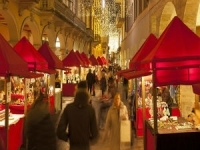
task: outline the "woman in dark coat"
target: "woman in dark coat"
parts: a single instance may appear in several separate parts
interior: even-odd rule
[[[41,92],[39,96],[36,100],[35,100],[27,114],[25,124],[25,133],[28,140],[28,150],[56,150],[56,137],[54,125],[51,119],[48,107],[48,102],[44,100],[44,96]]]

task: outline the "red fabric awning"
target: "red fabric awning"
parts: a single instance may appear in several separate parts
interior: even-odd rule
[[[155,86],[159,86],[174,85],[192,85],[198,83],[200,83],[200,78],[199,76],[200,72],[200,68],[194,68],[188,67],[190,68],[181,68],[176,70],[171,69],[167,70],[158,70],[153,72],[154,76],[154,82]]]
[[[87,63],[88,65],[92,65],[91,61],[89,59],[85,53],[83,51],[81,54],[84,59]]]
[[[157,44],[156,45],[152,51],[148,54],[146,58],[141,61],[144,63],[149,63],[153,62],[154,64],[151,65],[151,69],[153,66],[157,69],[177,69],[177,67],[184,67],[186,68],[192,66],[199,66],[200,62],[200,41],[198,36],[191,30],[176,16],[173,19],[164,31],[160,37]]]
[[[154,81],[156,85],[173,84],[191,84],[200,80],[200,76],[198,77],[199,72],[198,68],[200,63],[200,40],[198,36],[191,30],[176,16],[169,24],[162,34],[158,40],[158,42],[152,51],[140,62],[146,66],[142,66],[142,68],[153,69],[153,73],[156,80]]]
[[[96,66],[99,65],[99,64],[95,56],[93,55],[91,55],[89,59],[91,61],[92,65],[92,66]]]
[[[40,73],[27,72],[17,71],[13,71],[9,74],[12,76],[17,76],[27,78],[37,78],[42,77],[45,75]]]
[[[77,67],[84,66],[84,65],[80,59],[78,57],[74,51],[75,50],[71,50],[67,56],[62,60],[64,66],[67,67],[75,67],[76,66]]]
[[[85,61],[85,60],[79,52],[80,51],[77,51],[75,52],[84,65],[83,67],[88,67],[90,65],[86,62],[88,61]]]
[[[28,63],[28,67],[29,71],[38,71],[46,73],[56,73],[55,69],[54,72],[48,69],[48,64],[47,62],[42,56],[33,46],[28,40],[26,37],[24,37],[14,46],[14,50]]]
[[[17,52],[16,54],[16,52],[4,38],[0,33],[0,76],[4,76],[11,75],[21,76],[25,77],[25,75],[30,75],[30,72],[28,70],[28,66],[27,62],[23,60]]]
[[[153,73],[150,71],[144,70],[140,70],[138,71],[134,71],[126,72],[122,73],[122,76],[127,79],[129,80],[130,79],[138,78],[139,77],[151,75]]]
[[[97,60],[99,65],[103,66],[104,64],[101,58],[100,57],[99,55],[97,58]]]
[[[107,65],[107,59],[106,61],[105,57],[102,56],[101,59],[104,65]]]
[[[141,61],[142,60],[150,53],[155,46],[157,44],[158,40],[155,36],[156,35],[150,34],[143,44],[142,45],[137,52],[130,61],[129,64],[129,68],[131,69],[138,70],[140,69],[139,65]]]
[[[38,50],[38,51],[48,63],[48,68],[53,70],[54,69],[64,69],[63,63],[62,62],[55,54],[50,48],[48,44],[48,43],[45,42]]]

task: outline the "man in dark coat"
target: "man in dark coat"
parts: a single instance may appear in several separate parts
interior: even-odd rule
[[[92,93],[92,89],[94,82],[95,81],[94,76],[91,71],[91,69],[89,69],[89,71],[87,75],[86,74],[86,79],[88,86],[88,90],[90,94]]]
[[[94,142],[97,140],[98,134],[98,130],[97,126],[95,113],[94,109],[89,103],[89,94],[86,90],[82,89],[78,89],[76,92],[74,102],[66,106],[61,116],[57,129],[57,134],[58,138],[67,142],[69,138],[70,150],[89,150],[90,148],[90,141]]]

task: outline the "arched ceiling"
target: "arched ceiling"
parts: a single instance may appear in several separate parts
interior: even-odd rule
[[[172,2],[168,2],[165,6],[162,13],[160,21],[159,34],[160,36],[162,33],[173,18],[173,17],[177,15],[176,12],[175,8]]]

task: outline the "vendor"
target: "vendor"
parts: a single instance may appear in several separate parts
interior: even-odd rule
[[[169,90],[167,86],[163,86],[165,87],[162,87],[162,94],[161,92],[162,101],[167,103],[170,113],[171,115],[172,113],[172,108],[173,100],[170,94]]]

